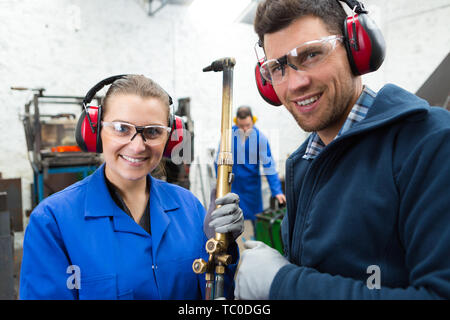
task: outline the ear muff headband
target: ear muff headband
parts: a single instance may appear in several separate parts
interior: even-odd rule
[[[117,80],[127,76],[127,73],[106,78],[98,83],[88,91],[83,101],[84,110],[82,112],[78,121],[75,134],[77,143],[82,150],[86,152],[91,152],[102,153],[102,144],[100,130],[101,132],[102,106],[88,106],[97,93],[99,91],[104,87],[111,84]],[[183,132],[177,132],[176,138],[175,140],[171,133],[178,128],[183,128],[183,122],[181,118],[175,116],[170,108],[169,113],[169,126],[171,129],[168,140],[165,147],[165,154],[171,152],[171,145],[175,146],[183,140]],[[173,101],[170,95],[166,91],[169,101],[169,108],[173,105]]]
[[[361,3],[355,0],[337,0],[345,3],[355,12],[353,16],[347,17],[343,24],[343,34],[345,37],[345,45],[350,66],[354,75],[360,75],[376,71],[381,65],[384,60],[386,48],[384,39],[381,32],[372,19],[368,16],[368,12]],[[266,102],[272,105],[277,106],[281,105],[281,102],[277,96],[273,86],[263,78],[259,69],[262,60],[257,63],[255,67],[255,78],[257,87],[260,94]]]
[[[98,92],[104,87],[111,84],[117,80],[127,76],[127,74],[124,74],[120,75],[112,76],[102,80],[89,90],[83,100],[83,104],[86,106],[90,103],[96,94]]]
[[[91,152],[102,153],[102,145],[100,133],[101,128],[102,106],[88,106],[98,91],[100,91],[104,86],[112,84],[116,80],[123,78],[126,74],[118,75],[106,78],[99,82],[88,91],[83,101],[83,110],[78,121],[75,134],[77,143],[84,152]]]

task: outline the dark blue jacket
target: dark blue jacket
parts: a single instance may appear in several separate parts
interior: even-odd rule
[[[393,85],[385,85],[378,94],[365,119],[325,147],[314,160],[302,160],[307,141],[286,161],[286,181],[287,213],[282,224],[283,240],[287,256],[291,263],[283,267],[277,274],[271,286],[270,299],[407,299],[450,298],[450,113],[442,108],[430,107],[427,102]],[[378,274],[380,289],[372,288]]]

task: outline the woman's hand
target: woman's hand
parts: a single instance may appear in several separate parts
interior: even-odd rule
[[[244,229],[244,218],[242,210],[239,206],[239,196],[234,193],[227,193],[225,196],[212,201],[209,209],[204,221],[204,231],[207,237],[210,238],[214,237],[215,233],[231,233],[234,240],[241,235]],[[219,208],[215,209],[217,205],[221,205]]]

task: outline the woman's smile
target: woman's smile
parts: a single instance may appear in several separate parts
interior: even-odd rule
[[[141,157],[143,156],[137,157],[129,156],[120,154],[119,157],[120,157],[126,161],[129,165],[135,166],[139,166],[143,165],[144,161],[148,160],[151,157]]]

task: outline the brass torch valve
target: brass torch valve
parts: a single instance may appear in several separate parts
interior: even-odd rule
[[[194,260],[192,267],[194,272],[200,274],[213,270],[208,270],[216,264],[216,273],[224,274],[225,270],[225,266],[229,265],[232,260],[232,256],[224,253],[227,247],[227,240],[225,234],[216,234],[216,238],[212,238],[207,241],[205,246],[206,250],[209,254],[208,262],[201,258]]]

